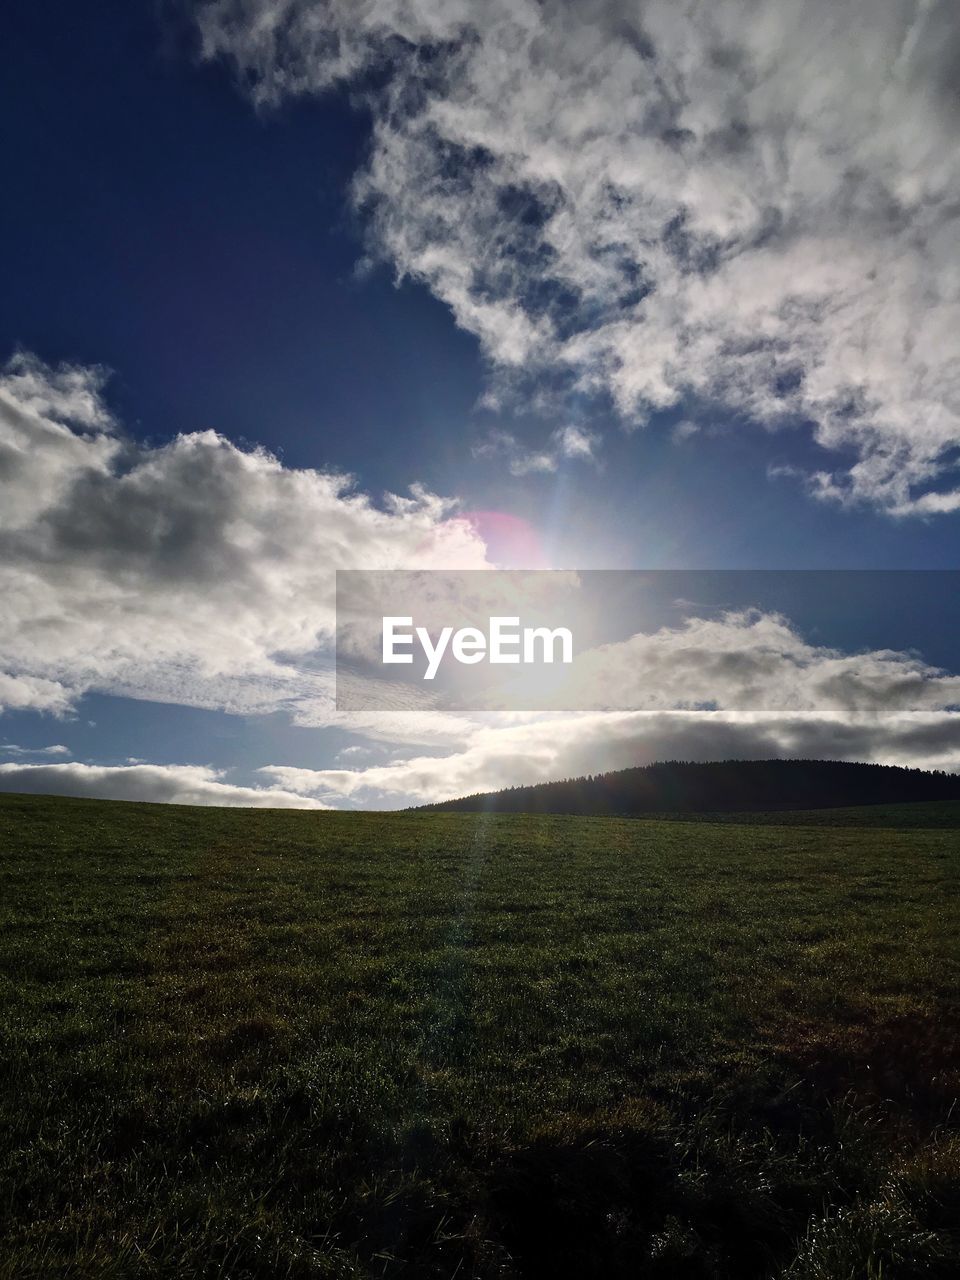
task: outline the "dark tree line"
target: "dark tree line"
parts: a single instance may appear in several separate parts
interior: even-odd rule
[[[960,776],[943,772],[870,764],[801,759],[793,760],[728,761],[700,763],[674,761],[465,797],[425,807],[444,810],[602,815],[633,815],[658,812],[720,812],[784,810],[960,799]]]

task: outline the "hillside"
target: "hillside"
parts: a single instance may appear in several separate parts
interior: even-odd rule
[[[426,808],[470,812],[539,813],[633,816],[642,814],[739,813],[829,809],[843,807],[960,801],[960,775],[872,764],[813,760],[731,760],[719,762],[664,762],[602,774],[483,793],[443,802]]]

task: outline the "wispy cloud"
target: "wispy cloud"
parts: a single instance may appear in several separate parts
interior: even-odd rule
[[[674,443],[679,445],[688,441],[698,434],[700,430],[699,425],[687,419],[675,424],[671,429],[671,438]]]
[[[371,249],[447,303],[459,325],[475,334],[505,382],[535,387],[535,400],[558,386],[608,397],[627,424],[683,401],[692,422],[704,407],[773,427],[812,429],[825,464],[808,478],[812,494],[831,501],[872,503],[897,516],[960,509],[952,455],[960,440],[960,165],[956,18],[951,0],[905,5],[896,0],[754,0],[750,3],[679,4],[669,0],[542,4],[536,1],[382,0],[359,7],[350,0],[211,0],[198,10],[207,54],[229,56],[260,103],[352,83],[375,66],[379,88],[362,90],[373,113],[372,150],[353,192],[369,223]],[[548,469],[548,453],[532,452],[529,469]]]
[[[484,440],[473,447],[474,457],[501,458],[506,460],[510,473],[516,477],[536,473],[554,473],[564,461],[577,460],[596,463],[600,439],[597,433],[582,427],[568,425],[553,431],[541,449],[529,449],[511,433],[500,430],[492,430]]]
[[[35,748],[25,747],[10,743],[2,743],[0,747],[0,755],[12,756],[19,758],[37,756],[62,756],[71,754],[70,750],[64,745],[58,744]]]

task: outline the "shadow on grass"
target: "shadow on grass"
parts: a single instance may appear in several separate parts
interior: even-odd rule
[[[825,1032],[821,1027],[804,1031],[787,1050],[787,1059],[800,1074],[807,1088],[824,1097],[845,1097],[863,1104],[884,1106],[901,1125],[921,1132],[948,1121],[960,1095],[960,1009],[945,1009],[934,1015],[918,1009],[877,1021],[863,1022]]]
[[[806,1174],[789,1161],[778,1161],[766,1150],[696,1151],[666,1134],[597,1130],[568,1143],[540,1140],[518,1152],[493,1173],[490,1186],[491,1224],[517,1265],[518,1274],[531,1280],[642,1276],[658,1279],[705,1280],[716,1277],[764,1277],[785,1256],[819,1202],[819,1193]]]

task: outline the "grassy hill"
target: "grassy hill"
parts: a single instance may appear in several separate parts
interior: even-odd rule
[[[786,824],[440,813],[366,814],[200,809],[4,795],[0,816],[0,1278],[41,1277],[346,1277],[713,1278],[717,1280],[950,1277],[960,1274],[960,1138],[955,1101],[960,1083],[960,848],[949,829]]]
[[[905,803],[960,802],[960,776],[943,772],[850,762],[776,759],[705,762],[662,762],[603,774],[523,786],[450,800],[425,808],[469,812],[548,813],[632,816],[653,813],[691,813],[770,812]]]

